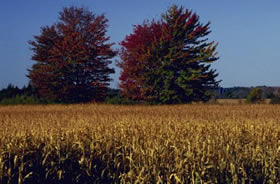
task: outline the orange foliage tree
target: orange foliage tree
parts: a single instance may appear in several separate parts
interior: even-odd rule
[[[31,81],[31,85],[38,90],[41,96],[60,102],[75,103],[93,101],[99,101],[104,98],[110,79],[109,75],[114,73],[114,69],[108,66],[112,63],[111,59],[118,54],[112,48],[113,43],[108,43],[109,38],[106,34],[108,25],[107,24],[108,21],[104,15],[96,15],[83,8],[71,7],[69,8],[64,8],[60,14],[58,22],[51,26],[45,26],[41,28],[41,34],[38,36],[34,36],[34,40],[29,42],[33,52],[32,59],[36,62],[28,72],[28,76]]]

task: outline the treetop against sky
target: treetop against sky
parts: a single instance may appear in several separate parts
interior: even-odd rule
[[[159,19],[168,8],[174,4],[181,5],[196,12],[200,17],[201,22],[205,24],[210,21],[211,33],[208,38],[220,44],[217,49],[220,58],[212,67],[217,70],[219,74],[218,79],[222,79],[221,86],[227,87],[234,86],[255,86],[260,85],[275,86],[279,86],[278,73],[280,56],[279,47],[280,36],[278,34],[280,31],[280,24],[278,24],[280,2],[275,0],[270,1],[252,0],[244,1],[240,0],[232,1],[225,1],[217,0],[213,1],[195,0],[176,0],[150,1],[146,0],[140,1],[132,1],[126,0],[120,1],[84,0],[80,1],[74,0],[58,0],[38,1],[34,0],[24,1],[0,1],[0,48],[1,52],[0,69],[0,88],[6,87],[9,82],[20,87],[28,83],[27,70],[34,64],[31,60],[32,51],[29,49],[28,41],[32,39],[34,35],[39,35],[41,26],[51,25],[57,21],[58,13],[65,7],[73,6],[86,7],[94,13],[99,14],[104,13],[109,20],[108,34],[111,38],[110,41],[115,43],[114,48],[120,48],[119,43],[128,35],[132,33],[133,29],[133,25],[142,24],[145,19]],[[111,87],[118,87],[119,81],[119,70],[116,66],[116,73],[112,75]]]

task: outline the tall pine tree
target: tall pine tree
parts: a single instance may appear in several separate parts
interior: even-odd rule
[[[208,90],[212,88],[217,87],[218,83],[215,79],[217,76],[216,70],[210,69],[210,64],[218,59],[215,50],[218,45],[213,42],[207,43],[207,38],[204,37],[210,33],[209,28],[209,23],[203,26],[199,21],[199,17],[188,10],[186,10],[182,7],[173,6],[163,16],[162,35],[159,42],[153,43],[154,45],[151,50],[150,63],[153,63],[153,67],[148,67],[145,78],[145,85],[149,87],[147,94],[150,98],[151,101],[158,103],[183,103],[202,100],[203,101],[207,101],[210,96]]]

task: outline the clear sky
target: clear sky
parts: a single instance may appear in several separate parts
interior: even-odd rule
[[[161,15],[173,4],[182,5],[186,8],[191,9],[199,15],[202,23],[211,22],[211,26],[212,33],[207,37],[219,43],[218,50],[220,59],[212,66],[218,71],[219,75],[218,79],[222,79],[221,86],[225,87],[240,86],[256,86],[260,85],[275,86],[280,86],[280,20],[280,0],[236,0],[232,1],[218,0],[145,0],[138,1],[134,0],[21,0],[0,0],[0,88],[6,87],[10,83],[21,87],[28,84],[27,69],[31,67],[33,63],[30,58],[32,54],[29,48],[28,41],[33,39],[33,35],[39,35],[41,26],[51,25],[57,21],[58,13],[63,7],[67,7],[73,5],[86,7],[94,13],[99,14],[104,13],[109,20],[109,24],[108,33],[111,37],[111,41],[116,43],[114,47],[119,48],[119,42],[123,40],[126,35],[131,33],[135,24],[140,24],[146,19],[159,19]],[[114,80],[111,85],[113,87],[118,87],[119,68],[116,68],[116,74],[112,76]]]

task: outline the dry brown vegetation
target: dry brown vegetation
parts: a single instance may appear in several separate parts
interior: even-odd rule
[[[0,183],[280,183],[280,106],[270,105],[187,105],[165,106],[124,106],[102,105],[49,105],[47,106],[10,106],[0,107]]]

